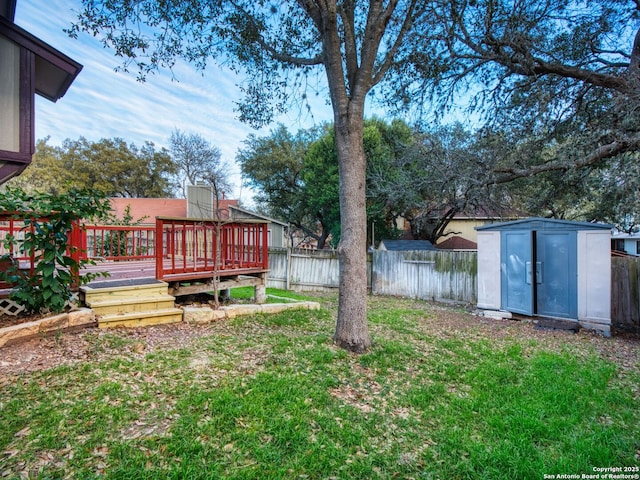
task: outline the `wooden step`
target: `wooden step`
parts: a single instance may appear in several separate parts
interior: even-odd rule
[[[140,284],[120,284],[123,282],[100,282],[83,286],[80,289],[82,296],[82,300],[87,304],[91,304],[95,302],[126,298],[145,298],[160,295],[168,295],[168,285],[166,282],[152,281],[152,283],[148,282]]]
[[[85,302],[97,315],[104,315],[135,312],[140,312],[169,309],[175,307],[175,297],[167,294],[147,297],[115,298],[97,301]]]
[[[141,279],[111,282],[94,282],[81,288],[82,295],[81,300],[95,312],[99,328],[124,327],[136,327],[181,322],[183,314],[182,310],[175,307],[175,298],[168,294],[168,284],[157,280]]]
[[[99,328],[130,327],[141,327],[146,326],[181,322],[183,313],[182,309],[176,308],[168,308],[154,311],[111,314],[97,317],[98,324]]]

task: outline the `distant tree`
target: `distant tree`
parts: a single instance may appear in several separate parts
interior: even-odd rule
[[[490,184],[491,173],[487,166],[495,161],[495,157],[488,155],[482,144],[485,140],[480,133],[472,133],[459,124],[442,126],[426,131],[405,132],[401,146],[392,158],[392,163],[380,163],[378,168],[372,169],[369,176],[370,194],[386,204],[394,216],[401,216],[410,222],[413,238],[426,239],[434,243],[447,233],[447,227],[455,215],[469,209],[483,211],[502,211],[509,203],[504,191]]]
[[[341,236],[341,228],[339,202],[339,172],[337,151],[334,130],[331,125],[299,131],[293,136],[281,125],[267,137],[250,136],[245,142],[246,147],[239,151],[237,159],[248,182],[257,191],[256,200],[265,204],[270,214],[287,221],[304,232],[307,237],[317,240],[317,248],[324,248],[328,239],[335,247]],[[393,159],[411,139],[412,132],[406,124],[397,120],[389,124],[378,118],[365,121],[364,136],[364,147],[368,165],[387,174],[394,164]],[[377,232],[388,237],[394,235],[393,222],[397,216],[381,197],[367,193],[368,224],[375,223]]]
[[[311,213],[320,227],[321,234],[318,239],[318,249],[324,248],[326,242],[330,237],[334,246],[338,244],[341,236],[341,229],[339,199],[339,169],[334,130],[330,126],[326,126],[321,137],[310,144],[304,158],[304,167],[302,173],[302,177],[304,184],[304,192],[303,205],[306,211]]]
[[[601,169],[597,171],[597,182],[598,188],[591,190],[591,210],[587,212],[591,217],[611,223],[619,230],[629,233],[636,233],[640,231],[640,159],[637,153],[630,153],[619,156],[611,163],[607,169]]]
[[[178,168],[179,180],[182,190],[183,196],[186,196],[186,185],[196,185],[200,181],[214,187],[216,199],[218,199],[224,194],[230,193],[232,189],[228,164],[222,160],[220,150],[198,134],[187,134],[175,129],[170,138],[170,150],[172,158]]]
[[[244,142],[244,146],[238,150],[236,160],[241,168],[243,178],[249,187],[255,189],[255,201],[263,207],[266,213],[274,217],[288,222],[309,236],[318,240],[318,236],[315,217],[305,209],[305,186],[302,176],[304,165],[304,159],[310,143],[317,137],[317,129],[299,130],[294,136],[284,125],[280,125],[262,138],[251,133]]]
[[[66,139],[60,147],[50,146],[47,138],[38,141],[33,161],[21,175],[9,181],[7,185],[19,187],[31,192],[35,191],[57,195],[63,194],[71,189],[88,189],[100,192],[107,196],[128,197],[172,197],[173,186],[170,180],[175,171],[175,166],[165,149],[156,150],[152,142],[146,142],[141,149],[118,138],[101,140],[93,143],[82,137],[77,140]]]

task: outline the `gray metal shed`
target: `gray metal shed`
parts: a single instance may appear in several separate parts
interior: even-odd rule
[[[502,310],[525,315],[558,318],[578,321],[584,327],[610,334],[611,314],[611,256],[610,251],[611,225],[540,218],[530,218],[480,227],[476,227],[478,234],[478,308]]]

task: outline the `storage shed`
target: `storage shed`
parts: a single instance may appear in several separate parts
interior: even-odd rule
[[[600,331],[606,335],[610,334],[611,314],[611,225],[538,218],[530,218],[478,227],[478,307],[483,309],[502,310],[525,315],[565,319],[578,322],[583,327]]]

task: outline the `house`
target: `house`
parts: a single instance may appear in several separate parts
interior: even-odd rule
[[[182,198],[133,198],[111,197],[110,201],[113,215],[119,219],[123,219],[128,210],[133,222],[144,224],[155,224],[156,217],[195,218],[201,218],[214,219],[213,203],[204,202],[200,199],[197,203],[191,199],[191,209],[189,205],[190,200]],[[287,224],[260,214],[241,208],[238,204],[238,200],[232,199],[220,199],[218,211],[221,220],[266,220],[270,222],[268,230],[268,246],[273,247],[285,247],[287,243]],[[197,208],[193,207],[197,204]]]
[[[636,256],[640,256],[640,233],[635,233],[631,234],[622,232],[616,232],[612,234],[611,247],[612,252],[618,252]]]
[[[287,233],[289,229],[289,225],[283,222],[242,208],[236,205],[230,205],[229,207],[230,217],[234,219],[259,220],[268,220],[270,224],[268,231],[268,244],[270,247],[285,248],[289,245]]]
[[[477,234],[475,228],[511,220],[515,220],[526,216],[524,213],[513,210],[498,212],[486,207],[469,207],[463,211],[456,213],[446,226],[442,236],[438,238],[435,245],[437,249],[458,250],[473,250],[477,248]],[[409,239],[413,238],[411,227],[411,223],[400,216],[396,221],[396,225],[399,230],[403,232],[401,238]],[[428,217],[437,220],[436,213]]]
[[[35,148],[34,126],[35,122],[35,93],[54,102],[64,95],[83,67],[78,63],[18,26],[14,24],[16,0],[0,0],[0,180],[0,184],[19,174],[30,164]]]
[[[424,240],[381,240],[378,247],[378,250],[387,251],[435,251],[436,249],[430,241]]]
[[[462,239],[472,243],[464,243],[464,250],[474,244],[477,249],[477,234],[476,227],[486,226],[510,220],[515,220],[524,216],[519,213],[512,211],[506,212],[498,212],[489,208],[481,207],[471,207],[454,215],[454,216],[445,229],[444,234],[436,242],[437,248],[452,248],[447,245],[458,243],[462,246]],[[443,246],[440,245],[454,236],[461,238]]]

